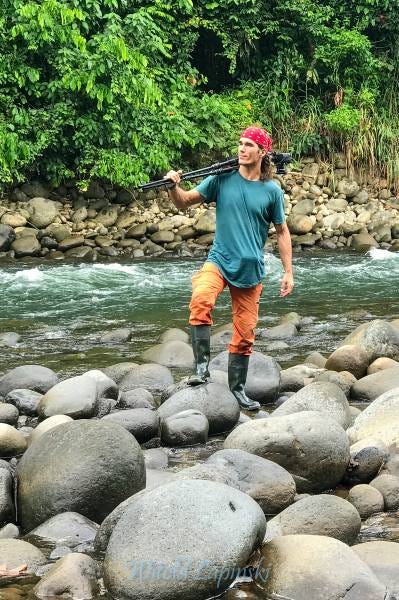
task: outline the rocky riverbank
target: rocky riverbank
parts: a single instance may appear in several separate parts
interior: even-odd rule
[[[143,364],[124,362],[62,380],[50,369],[37,365],[21,365],[0,377],[0,583],[2,599],[16,600],[32,589],[37,598],[66,595],[74,600],[96,598],[106,590],[114,597],[168,600],[202,600],[223,593],[226,600],[285,598],[321,600],[394,600],[399,593],[399,545],[392,540],[369,541],[373,531],[386,536],[383,518],[399,521],[399,321],[366,320],[327,357],[315,350],[304,362],[283,370],[272,356],[258,352],[251,355],[246,392],[264,406],[255,416],[242,413],[227,386],[227,352],[218,352],[210,363],[211,381],[203,386],[188,388],[185,377],[176,382],[177,369],[190,369],[194,359],[186,331],[173,329],[164,332],[158,344],[143,354]],[[288,340],[299,332],[304,318],[289,312],[275,327],[258,331],[258,336]],[[211,337],[214,348],[229,334],[230,325]],[[252,583],[230,585],[245,574]],[[176,458],[185,454],[191,458],[189,466]]]
[[[81,192],[72,183],[53,189],[39,183],[28,183],[14,189],[0,201],[0,258],[41,257],[56,260],[67,258],[92,261],[106,257],[126,256],[134,258],[167,255],[186,256],[200,256],[206,253],[213,240],[215,228],[215,206],[198,205],[181,214],[170,202],[165,191],[153,191],[142,195],[125,189],[115,189],[112,185],[93,182],[87,191]],[[275,179],[284,189],[287,220],[296,250],[316,246],[329,249],[349,247],[362,250],[377,247],[394,251],[399,250],[399,205],[386,180],[368,180],[367,185],[348,178],[343,161],[338,161],[334,172],[328,165],[316,163],[313,158],[304,158],[301,167]],[[272,228],[268,246],[275,246],[275,236]]]

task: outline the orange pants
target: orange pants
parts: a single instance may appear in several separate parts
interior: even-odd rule
[[[211,314],[219,294],[228,286],[232,301],[233,327],[233,333],[228,352],[246,355],[251,355],[255,336],[255,329],[258,319],[259,301],[263,287],[261,283],[249,288],[238,288],[226,281],[216,266],[210,262],[206,262],[200,271],[194,274],[192,278],[192,298],[189,306],[190,310],[189,324],[194,325],[213,325]]]

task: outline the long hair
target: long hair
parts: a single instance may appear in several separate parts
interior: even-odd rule
[[[260,179],[263,180],[268,180],[272,178],[272,165],[270,157],[268,153],[262,158],[261,165],[261,172]],[[261,146],[258,147],[262,148]]]

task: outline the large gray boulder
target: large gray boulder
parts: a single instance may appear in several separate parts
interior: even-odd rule
[[[273,418],[254,420],[241,424],[227,436],[223,446],[227,449],[236,448],[250,452],[279,464],[291,473],[296,483],[298,492],[318,492],[334,487],[341,481],[350,458],[349,443],[346,433],[338,423],[326,415],[313,411],[307,411]]]
[[[377,474],[389,456],[389,451],[387,447],[381,440],[370,438],[366,438],[354,443],[350,448],[351,459],[348,468],[346,479],[352,484],[361,483],[369,483]]]
[[[167,367],[178,368],[191,368],[194,363],[194,355],[191,346],[187,343],[181,340],[170,340],[154,346],[144,351],[141,356],[142,360],[156,363]]]
[[[389,322],[378,319],[372,321],[364,326],[361,326],[347,336],[340,346],[348,344],[355,344],[361,347],[368,355],[369,359],[369,363],[373,362],[376,358],[385,357],[395,360],[399,360],[399,329]]]
[[[276,538],[264,546],[262,552],[262,559],[263,569],[259,569],[259,573],[256,578],[256,582],[263,590],[265,597],[282,598],[300,600],[387,600],[385,586],[381,584],[372,571],[357,555],[352,549],[342,542],[331,537],[311,535],[289,535]]]
[[[31,222],[33,226],[42,229],[46,227],[52,223],[58,214],[58,204],[55,202],[45,198],[40,197],[36,197],[27,202],[26,207],[30,215],[29,221]]]
[[[22,540],[14,539],[0,539],[0,565],[6,565],[7,569],[14,569],[25,564],[27,565],[27,572],[33,573],[41,566],[47,562],[43,553],[37,548],[31,544]]]
[[[163,419],[160,434],[162,444],[168,446],[189,446],[206,443],[208,439],[209,425],[208,420],[204,414],[198,410],[189,409],[170,416]]]
[[[109,592],[115,597],[145,600],[195,600],[208,598],[224,591],[235,578],[235,570],[245,565],[254,549],[261,543],[266,530],[266,520],[262,511],[253,499],[238,490],[215,482],[190,480],[173,482],[147,492],[130,505],[117,523],[109,541],[104,562],[104,581]]]
[[[325,364],[325,368],[334,371],[347,371],[353,374],[358,379],[366,375],[368,364],[369,366],[369,354],[363,347],[353,344],[347,344],[338,348],[330,355]]]
[[[238,403],[232,393],[225,386],[215,383],[207,383],[209,384],[198,386],[185,388],[171,396],[161,405],[157,411],[161,420],[161,426],[163,420],[173,415],[189,409],[197,410],[204,414],[209,423],[209,434],[212,435],[231,430],[237,422],[240,414]]]
[[[205,464],[216,464],[234,471],[237,477],[240,489],[256,500],[262,509],[266,516],[273,515],[279,512],[288,506],[294,501],[296,490],[295,481],[288,471],[274,462],[238,449],[225,449],[213,453]]]
[[[42,544],[43,543],[60,546],[74,547],[82,543],[94,541],[99,528],[98,524],[78,513],[69,511],[58,514],[52,517],[31,531],[26,537]]]
[[[373,541],[367,542],[353,546],[352,549],[365,564],[368,565],[378,579],[382,584],[386,585],[389,590],[398,596],[399,594],[399,544],[396,542],[382,540],[380,541]]]
[[[84,554],[78,553],[70,553],[58,560],[45,574],[33,589],[35,597],[46,599],[66,596],[72,600],[89,600],[97,596],[98,589],[97,572],[98,571],[96,563],[92,558]]]
[[[100,421],[81,420],[62,424],[45,433],[31,445],[17,466],[18,492],[18,510],[19,520],[24,530],[30,530],[58,513],[69,511],[77,512],[96,522],[101,522],[119,503],[145,486],[145,474],[144,459],[140,446],[131,434],[117,424]]]
[[[355,506],[363,520],[373,515],[384,510],[384,499],[381,493],[370,485],[366,484],[359,484],[352,487],[348,493],[347,500]]]
[[[274,402],[278,396],[281,378],[280,373],[280,368],[274,358],[264,355],[259,352],[254,352],[250,355],[247,379],[245,387],[246,394],[252,399],[262,403]],[[210,371],[215,370],[228,371],[228,352],[224,351],[212,359],[209,366]]]
[[[103,421],[116,423],[122,426],[134,436],[139,443],[143,443],[159,435],[159,418],[155,411],[145,408],[139,408],[135,409],[131,409],[116,411],[102,418]]]
[[[302,498],[281,512],[268,523],[266,538],[270,539],[281,535],[304,534],[329,536],[350,545],[354,543],[360,531],[361,525],[361,518],[355,507],[349,502],[337,496],[326,494],[321,494]]]
[[[37,365],[22,365],[24,366],[17,367],[7,372],[4,376],[0,378],[0,396],[6,397],[9,392],[16,389],[21,389],[21,388],[33,390],[44,394],[46,392],[52,387],[58,383],[58,376],[50,369]]]
[[[15,405],[19,412],[24,415],[33,416],[37,416],[37,407],[42,396],[39,392],[27,389],[15,389],[8,393],[5,399],[5,401],[14,405]]]
[[[26,235],[21,237],[14,240],[11,245],[11,249],[15,252],[15,257],[20,258],[30,256],[35,256],[39,254],[41,247],[40,243],[34,235]]]
[[[163,365],[153,364],[144,364],[138,366],[127,373],[120,382],[120,391],[126,391],[138,388],[145,388],[153,394],[161,394],[166,388],[174,383],[173,377],[169,369]]]
[[[308,385],[301,389],[289,398],[272,413],[272,417],[292,414],[304,411],[317,411],[327,415],[334,419],[345,429],[350,425],[351,421],[350,407],[347,399],[344,393],[338,386],[333,383],[320,381]]]
[[[364,377],[356,382],[351,389],[351,397],[357,401],[371,402],[384,393],[394,388],[399,387],[399,366],[395,366]]]
[[[399,444],[399,387],[395,387],[379,396],[357,416],[352,426],[347,431],[349,437],[352,443],[354,443],[365,438],[375,438],[382,441],[388,447],[392,444]]]
[[[90,418],[96,415],[98,410],[98,394],[96,381],[92,378],[84,375],[70,378],[60,382],[50,389],[40,400],[37,410],[40,417],[44,419],[56,415],[62,414],[77,419],[86,418]]]

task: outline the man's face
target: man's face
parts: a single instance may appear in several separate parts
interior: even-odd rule
[[[238,152],[239,164],[247,166],[255,164],[260,163],[262,159],[265,154],[264,150],[259,147],[255,142],[248,138],[242,137],[239,142],[239,150]]]

